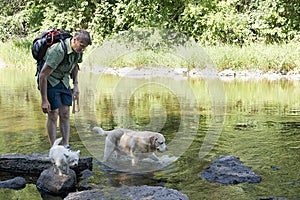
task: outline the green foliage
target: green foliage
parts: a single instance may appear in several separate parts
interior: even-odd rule
[[[94,40],[98,41],[102,41],[112,33],[111,30],[113,30],[115,19],[113,16],[113,4],[109,4],[109,0],[104,0],[100,2],[102,3],[96,3],[95,6],[96,7],[92,18],[88,25],[89,28]]]
[[[247,44],[251,43],[255,39],[250,27],[249,20],[250,22],[249,16],[245,13],[239,13],[235,8],[236,1],[220,1],[216,6],[216,10],[207,14],[202,18],[205,23],[205,27],[200,39],[201,43],[206,44],[217,44],[220,42],[226,44],[234,43],[237,44]]]
[[[5,41],[10,38],[17,38],[24,37],[26,36],[28,32],[27,19],[24,11],[22,11],[12,16],[8,16],[4,17],[5,16],[0,16],[0,27],[1,25],[0,34],[0,41],[4,42]]]
[[[190,3],[186,6],[179,21],[179,30],[190,35],[205,45],[224,44],[240,44],[238,45],[250,44],[256,41],[262,41],[267,43],[280,42],[288,40],[297,39],[300,30],[298,17],[300,13],[300,2],[296,0],[291,2],[286,0],[268,0],[264,1],[232,0],[226,1],[211,1],[210,4],[203,2],[198,4]]]
[[[24,0],[1,0],[0,2],[1,12],[1,16],[11,16],[18,12],[22,10],[24,5],[26,4],[26,1]]]
[[[178,20],[178,29],[183,33],[191,36],[195,38],[196,39],[200,39],[206,28],[206,23],[204,19],[204,17],[215,10],[217,2],[217,0],[209,0],[205,1],[202,1],[202,2],[198,4],[191,2],[187,4],[186,5],[179,19]]]
[[[87,29],[93,37],[93,44],[98,44],[119,34],[122,40],[135,44],[136,42],[143,43],[146,47],[154,49],[164,48],[169,46],[168,42],[181,44],[185,42],[185,37],[171,37],[172,33],[164,34],[164,30],[170,30],[181,33],[185,36],[190,36],[206,47],[217,46],[216,53],[221,49],[228,51],[224,46],[230,45],[232,52],[219,52],[218,65],[222,68],[234,67],[239,68],[261,66],[265,69],[274,67],[290,69],[298,67],[299,63],[290,62],[289,59],[297,60],[297,55],[292,55],[293,58],[285,57],[286,53],[281,54],[273,48],[273,52],[278,52],[275,57],[259,56],[250,49],[256,44],[263,49],[262,45],[275,43],[280,44],[298,42],[300,38],[300,0],[294,0],[175,0],[152,1],[146,0],[42,0],[0,0],[1,11],[0,16],[0,42],[5,42],[5,50],[9,48],[6,45],[12,45],[9,51],[3,50],[1,54],[3,58],[7,63],[19,66],[20,58],[10,50],[13,49],[21,55],[29,56],[31,42],[35,36],[49,28],[58,27],[74,33],[77,29]],[[139,31],[146,27],[160,28],[161,33],[152,33],[149,37],[149,32]],[[129,30],[134,31],[131,35],[142,40],[132,41],[131,37],[122,37],[122,33]],[[142,54],[137,59],[136,63],[146,59]],[[246,49],[250,54],[241,54],[244,56],[236,56]]]
[[[174,29],[174,30],[193,37],[201,43],[206,45],[219,44],[231,44],[246,45],[258,41],[262,41],[266,43],[280,42],[290,40],[299,40],[300,24],[299,18],[300,12],[300,1],[296,0],[203,0],[199,1],[193,0],[166,0],[162,1],[156,0],[151,1],[147,0],[46,0],[1,0],[0,5],[3,9],[0,15],[0,24],[3,28],[0,32],[0,39],[4,41],[10,38],[32,36],[45,30],[50,28],[59,27],[72,32],[78,29],[86,29],[91,32],[95,43],[99,43],[117,33],[137,27],[154,27]]]
[[[43,7],[40,6],[39,9],[43,9],[43,13],[39,13],[39,11],[35,8],[36,13],[39,18],[36,20],[43,20],[35,24],[39,25],[40,23],[39,31],[43,31],[51,28],[58,27],[72,32],[78,29],[88,29],[87,22],[89,17],[90,11],[89,9],[94,6],[89,6],[89,3],[86,1],[47,1],[47,6]]]
[[[297,0],[267,0],[265,1],[259,1],[255,4],[253,4],[250,11],[248,12],[250,17],[251,21],[252,28],[257,35],[258,35],[260,40],[267,42],[280,42],[285,40],[289,40],[297,38],[299,34],[299,26],[300,2]]]

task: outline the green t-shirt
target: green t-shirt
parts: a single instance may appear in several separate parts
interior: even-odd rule
[[[44,58],[45,62],[54,70],[48,77],[48,81],[51,85],[52,87],[56,86],[59,82],[61,82],[67,87],[65,88],[69,88],[69,83],[70,75],[73,69],[77,63],[81,63],[82,61],[82,53],[77,53],[73,51],[71,47],[70,38],[69,38],[65,40],[66,47],[68,56],[65,62],[62,62],[64,58],[64,51],[60,42],[54,44],[50,47],[48,49]]]

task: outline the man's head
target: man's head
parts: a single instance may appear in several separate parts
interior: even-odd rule
[[[84,30],[80,30],[75,33],[73,39],[72,37],[72,41],[71,46],[73,50],[77,53],[79,53],[83,51],[87,46],[92,44],[91,39],[89,32],[88,32]]]

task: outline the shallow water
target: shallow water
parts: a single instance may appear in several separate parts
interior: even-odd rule
[[[72,115],[71,124],[71,145],[73,149],[80,149],[83,155],[90,155],[95,158],[94,167],[95,176],[93,180],[94,185],[121,187],[123,185],[160,185],[178,190],[188,195],[190,199],[256,199],[270,197],[284,197],[290,199],[300,199],[300,191],[300,136],[299,132],[300,124],[299,120],[300,110],[300,89],[298,81],[250,81],[246,82],[240,81],[227,82],[162,78],[152,78],[138,79],[96,74],[80,73],[80,81],[81,93],[80,106],[81,111]],[[0,154],[17,153],[48,152],[49,146],[45,126],[46,117],[40,109],[40,97],[35,82],[34,71],[8,70],[1,70],[0,79]],[[141,130],[150,130],[162,132],[166,139],[169,149],[165,154],[156,154],[162,157],[165,162],[161,164],[147,160],[141,161],[139,168],[131,168],[127,159],[120,162],[112,161],[107,166],[98,161],[103,157],[104,138],[90,130],[95,126],[100,126],[107,130],[122,127]],[[225,185],[207,182],[200,177],[200,173],[210,164],[213,159],[225,155],[232,155],[240,158],[243,163],[263,178],[260,184],[249,184]],[[5,189],[0,189],[0,199],[42,199],[34,184],[35,179],[31,179],[24,190],[16,191]],[[4,179],[3,175],[0,181]]]

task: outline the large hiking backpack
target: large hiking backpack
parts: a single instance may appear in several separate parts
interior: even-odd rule
[[[44,60],[43,59],[45,55],[48,48],[52,45],[56,43],[61,42],[63,50],[64,50],[64,58],[62,62],[66,61],[67,54],[67,50],[65,42],[65,39],[70,38],[73,36],[68,32],[58,28],[54,28],[56,29],[50,29],[42,33],[35,38],[32,45],[32,55],[35,60],[37,60],[37,70],[36,74],[37,78],[37,83],[39,83],[39,74],[44,64]]]

